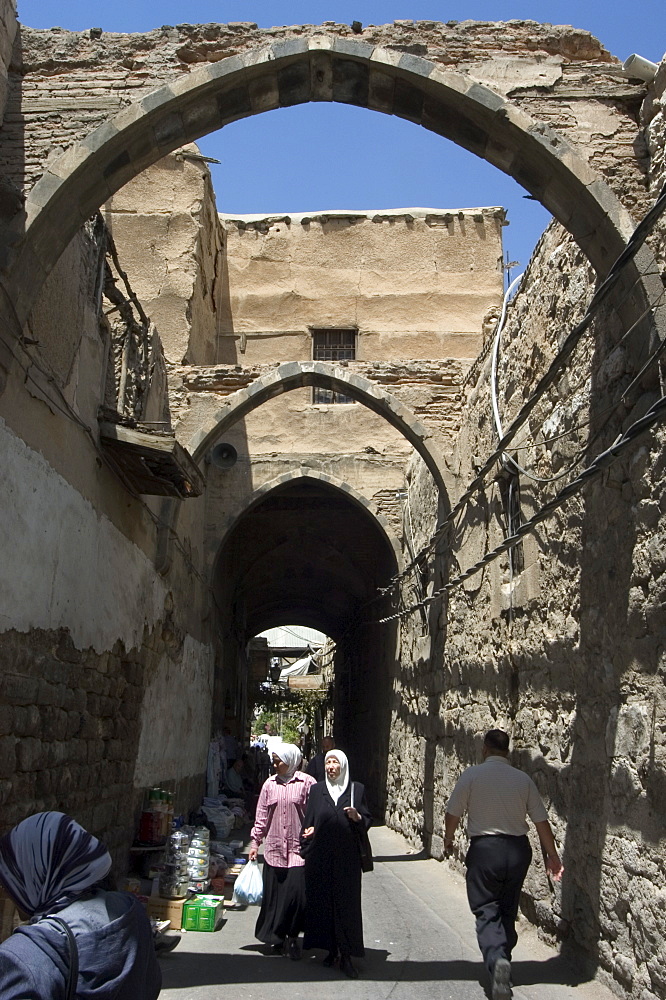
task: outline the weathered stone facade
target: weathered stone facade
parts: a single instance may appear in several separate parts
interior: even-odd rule
[[[395,681],[388,810],[389,822],[439,855],[446,799],[461,769],[477,760],[480,733],[495,725],[512,732],[515,761],[533,776],[548,804],[567,872],[561,885],[549,884],[537,865],[532,867],[523,898],[523,911],[624,995],[644,999],[665,996],[662,867],[666,747],[664,743],[664,505],[663,428],[658,428],[523,541],[522,570],[514,572],[506,554],[428,608],[427,623],[419,612],[403,620],[401,667]],[[648,357],[645,325],[627,337],[615,309],[604,309],[508,452],[511,458],[544,481],[563,473],[560,482],[536,482],[520,474],[522,518],[526,519],[642,413],[663,391],[657,362],[635,383],[634,377]],[[553,358],[565,334],[581,319],[594,288],[594,273],[560,226],[551,226],[543,237],[511,307],[502,339],[498,373],[499,404],[505,429]],[[430,589],[470,566],[508,532],[500,469],[469,503],[429,567]],[[497,441],[490,397],[491,359],[471,369],[454,469],[466,484]],[[418,468],[409,488],[419,544],[426,544],[435,523],[429,486]],[[651,149],[655,152],[654,194],[658,194],[664,131],[660,109],[662,76],[649,96]],[[404,601],[414,602],[414,588],[407,586]]]
[[[17,325],[25,322],[41,285],[81,223],[126,182],[174,149],[237,118],[308,101],[341,101],[409,119],[464,146],[514,177],[572,233],[600,274],[605,273],[631,230],[627,207],[644,205],[646,156],[634,123],[642,89],[624,80],[619,65],[588,35],[533,23],[438,25],[433,22],[400,23],[382,28],[368,27],[368,38],[352,38],[348,27],[329,25],[259,32],[251,25],[168,28],[141,36],[103,36],[26,31],[15,47],[15,86],[0,146],[8,176],[29,189],[24,213],[17,209],[8,228],[5,257]],[[40,91],[47,69],[50,94],[60,79],[66,94],[51,105]],[[201,52],[180,45],[181,37],[204,41]],[[106,89],[115,92],[110,104],[96,110]],[[66,132],[74,143],[63,153],[59,143]],[[99,92],[92,99],[82,95],[86,85]],[[34,85],[38,90],[31,110],[28,95]],[[95,80],[81,70],[95,66]],[[564,131],[555,130],[548,120],[557,120]],[[627,152],[618,164],[618,148]]]
[[[501,303],[497,212],[391,212],[345,217],[218,219],[207,172],[189,142],[233,118],[308,100],[338,100],[400,115],[452,138],[514,176],[560,220],[544,233],[503,329],[497,364],[498,408],[505,428],[533,390],[632,227],[664,183],[666,64],[649,87],[623,78],[618,62],[585,32],[539,24],[399,22],[361,31],[334,24],[261,30],[252,25],[180,26],[134,36],[20,29],[14,41],[9,100],[0,136],[0,162],[10,182],[1,199],[4,334],[0,343],[0,428],[4,461],[0,624],[3,826],[37,808],[64,807],[108,840],[121,866],[141,790],[156,781],[177,790],[179,810],[197,803],[211,725],[245,719],[249,636],[295,616],[337,638],[335,709],[340,738],[366,767],[375,804],[391,824],[439,857],[446,798],[459,771],[475,760],[481,732],[494,724],[511,730],[516,761],[533,775],[547,802],[567,869],[562,885],[550,885],[535,864],[524,889],[523,912],[631,1000],[666,998],[662,875],[666,745],[664,741],[664,432],[658,427],[540,526],[511,557],[504,555],[443,598],[382,625],[377,620],[427,597],[506,537],[508,492],[519,487],[520,515],[527,518],[664,392],[657,358],[638,376],[663,334],[664,221],[607,303],[509,450],[509,458],[533,475],[492,473],[432,553],[403,582],[399,601],[376,590],[417,554],[496,444],[491,397],[492,318]],[[138,495],[108,459],[97,421],[99,404],[117,404],[118,427],[151,421],[139,396],[123,409],[113,355],[132,323],[126,304],[146,310],[164,346],[164,368],[149,360],[143,326],[141,387],[155,390],[152,422],[172,425],[207,477],[204,496],[186,501]],[[357,329],[359,354],[338,367],[310,360],[310,330],[321,325]],[[102,221],[86,221],[101,206],[128,281],[119,301],[104,279],[108,246]],[[459,301],[445,295],[422,260],[437,242]],[[0,97],[13,29],[11,3],[0,3]],[[313,405],[311,386],[343,392],[363,404]],[[215,466],[212,448],[221,440],[237,449],[236,464]],[[338,265],[351,246],[362,262],[341,276]],[[475,235],[478,225],[492,233],[483,253]]]
[[[437,23],[430,21],[403,21],[381,26],[367,25],[359,36],[347,25],[333,23],[260,29],[253,23],[166,26],[143,35],[37,30],[21,26],[20,47],[15,56],[8,139],[3,165],[19,183],[24,175],[30,186],[40,174],[43,166],[58,150],[83,137],[112,114],[161,86],[197,69],[279,42],[286,43],[319,36],[360,41],[369,48],[381,46],[390,52],[432,60],[436,65],[457,70],[511,98],[525,111],[583,145],[628,206],[642,202],[641,175],[646,169],[646,153],[636,159],[634,114],[641,100],[642,87],[622,76],[620,63],[588,32],[530,21]],[[19,138],[19,125],[27,134]],[[409,95],[403,97],[407,112]]]

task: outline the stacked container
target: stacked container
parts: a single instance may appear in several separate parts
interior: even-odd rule
[[[177,830],[170,835],[167,842],[164,869],[159,878],[159,888],[160,896],[171,899],[177,899],[187,897],[189,882],[189,863],[188,850],[189,840],[187,834]]]
[[[190,843],[188,854],[188,868],[189,888],[197,893],[205,892],[209,885],[210,849],[210,831],[205,827],[197,827]]]

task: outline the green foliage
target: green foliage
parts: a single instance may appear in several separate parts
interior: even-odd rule
[[[301,735],[296,727],[298,722],[300,721],[300,718],[287,717],[283,717],[282,724],[282,730],[281,735],[284,742],[295,744],[299,743]]]
[[[265,726],[270,725],[273,734],[277,734],[278,730],[278,716],[276,712],[263,707],[257,716],[253,726],[253,731],[260,734],[265,732]]]
[[[257,713],[253,727],[253,732],[264,733],[266,724],[271,725],[273,734],[282,736],[285,742],[298,743],[301,735],[296,727],[304,717],[313,733],[315,728],[315,716],[318,709],[328,699],[328,691],[292,691],[288,689],[274,686],[269,690],[263,690],[260,695],[261,702],[254,708]]]

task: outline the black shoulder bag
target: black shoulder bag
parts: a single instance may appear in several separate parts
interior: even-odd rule
[[[62,919],[56,916],[48,916],[48,919],[58,924],[64,931],[68,940],[69,948],[69,965],[65,996],[65,1000],[75,1000],[78,981],[79,962],[78,961],[78,950],[75,938],[68,924]]]
[[[356,822],[350,820],[353,830],[354,830],[359,852],[362,872],[366,873],[374,870],[374,866],[372,852],[367,829],[363,820]],[[354,782],[351,782],[351,807],[354,808]]]

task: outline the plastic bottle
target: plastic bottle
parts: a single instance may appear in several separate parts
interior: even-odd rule
[[[160,843],[166,840],[168,832],[168,801],[167,803],[168,793],[165,789],[160,789]]]
[[[161,806],[161,790],[158,788],[153,788],[150,793],[151,799],[151,806],[153,813],[153,831],[152,844],[159,844],[162,840],[162,820],[163,814]]]
[[[149,791],[141,814],[139,826],[138,840],[144,844],[152,844],[154,835],[154,813],[152,807],[152,801],[150,795]]]

